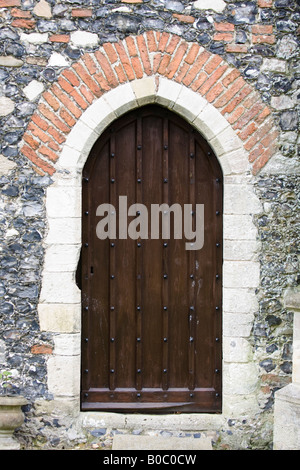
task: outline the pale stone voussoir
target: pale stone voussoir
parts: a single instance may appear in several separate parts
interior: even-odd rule
[[[40,303],[38,307],[39,318],[41,331],[44,331],[56,333],[71,333],[80,332],[81,322],[81,303],[75,304],[66,304]]]

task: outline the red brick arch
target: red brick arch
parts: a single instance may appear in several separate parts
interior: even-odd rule
[[[149,31],[143,35],[131,36],[117,43],[107,43],[100,47],[98,51],[87,53],[69,68],[64,69],[57,80],[42,96],[38,106],[25,132],[21,152],[30,159],[37,172],[52,174],[56,171],[55,166],[67,136],[82,114],[95,100],[118,85],[148,76],[161,76],[182,84],[201,95],[223,115],[241,140],[249,156],[253,174],[257,173],[266,163],[274,153],[277,133],[270,110],[263,102],[255,89],[244,80],[239,71],[224,61],[220,56],[211,53],[195,43],[187,42],[178,36],[167,33]]]

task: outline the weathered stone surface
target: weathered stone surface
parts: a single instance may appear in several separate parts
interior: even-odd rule
[[[12,113],[15,107],[15,105],[13,101],[10,98],[2,96],[0,98],[0,116],[6,116]]]

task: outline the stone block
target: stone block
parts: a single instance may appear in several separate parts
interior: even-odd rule
[[[75,356],[80,355],[81,337],[81,333],[75,333],[73,334],[60,334],[54,336],[54,344],[55,342],[54,354],[61,356]]]
[[[223,335],[229,337],[249,337],[251,333],[253,325],[254,318],[254,314],[250,313],[249,314],[245,313],[244,314],[234,313],[224,313],[223,320]]]
[[[138,107],[138,102],[137,104],[136,98],[130,83],[126,83],[128,84],[121,85],[105,94],[104,99],[110,106],[115,113],[117,117],[120,116],[126,112]]]
[[[259,250],[260,244],[255,240],[224,240],[224,246],[223,255],[225,260],[257,261],[258,257]]]
[[[41,94],[44,90],[44,84],[36,80],[34,80],[30,82],[23,90],[24,93],[30,101],[33,101],[37,99]]]
[[[300,384],[296,384],[292,383],[285,387],[275,393],[274,418],[274,425],[273,448],[275,450],[300,450]]]
[[[117,118],[116,114],[108,102],[102,97],[101,97],[88,107],[81,117],[80,120],[87,125],[90,129],[94,131],[100,135],[103,130]],[[69,143],[69,139],[68,137],[67,143]],[[69,145],[72,146],[72,141]]]
[[[257,229],[253,223],[253,219],[252,216],[244,214],[240,215],[226,214],[224,216],[224,239],[229,240],[256,240],[257,236]]]
[[[229,214],[255,214],[260,212],[262,208],[261,204],[253,189],[250,185],[242,184],[225,184],[224,187],[224,213]]]
[[[81,243],[81,218],[68,217],[70,218],[48,218],[48,233],[45,239],[46,244],[77,244]]]
[[[81,217],[81,193],[80,188],[76,187],[66,186],[68,187],[58,186],[50,186],[47,190],[46,204],[46,208],[48,217],[52,218],[69,217]]]
[[[193,3],[193,7],[198,10],[212,10],[218,13],[220,13],[225,9],[226,5],[226,3],[222,0],[211,0],[208,4],[207,0],[198,0],[194,2]]]
[[[138,105],[141,106],[154,102],[156,93],[156,89],[155,78],[153,77],[147,77],[149,78],[144,78],[140,80],[136,80],[130,83],[134,94],[136,98]]]
[[[43,278],[42,287],[40,297],[40,302],[44,303],[73,304],[71,303],[78,304],[81,300],[81,293],[74,280],[74,274],[70,272],[62,272],[58,273],[52,272],[43,272]]]
[[[15,106],[14,102],[9,98],[7,97],[1,96],[0,99],[0,116],[6,116],[10,114],[14,110]]]
[[[84,31],[73,31],[75,32],[71,32],[70,39],[71,43],[78,47],[88,47],[95,46],[99,43],[99,38],[97,34],[95,33],[88,32]]]
[[[254,313],[259,309],[258,301],[254,289],[249,289],[245,288],[241,289],[238,285],[238,288],[228,288],[224,289],[223,300],[223,305],[224,311],[232,313]]]
[[[5,157],[1,155],[0,156],[0,176],[6,175],[17,166],[16,163],[13,162],[9,160]]]
[[[188,88],[184,86],[182,86],[179,94],[174,104],[173,108],[175,112],[177,112],[189,122],[193,122],[205,107],[207,102],[202,96],[194,93]]]
[[[224,287],[235,288],[254,288],[258,286],[260,277],[260,266],[258,262],[252,261],[224,261],[223,268],[223,274],[224,278],[223,283]]]
[[[223,348],[224,360],[225,362],[244,363],[250,362],[252,358],[252,347],[247,339],[238,337],[229,337],[225,336],[223,340]]]
[[[210,104],[202,97],[203,102],[205,102],[207,106],[203,106],[193,123],[196,126],[206,139],[212,139],[216,136],[223,132],[226,132],[230,127],[228,121]],[[219,153],[217,152],[217,153],[219,157]]]
[[[257,366],[253,363],[233,363],[229,364],[225,363],[223,370],[224,392],[230,395],[250,395],[254,393],[257,389],[259,382],[259,375]]]
[[[38,308],[40,327],[42,332],[43,331],[58,333],[71,333],[80,331],[81,321],[81,304],[50,304],[39,304]]]
[[[156,102],[159,104],[169,106],[167,107],[172,108],[180,93],[182,85],[179,84],[170,80],[164,78],[160,78],[159,80],[159,84],[158,89],[156,95]]]
[[[80,356],[68,356],[54,355],[48,359],[47,363],[48,375],[48,383],[49,393],[51,393],[55,396],[64,397],[64,396],[73,397],[79,395],[80,385],[80,373],[74,373],[75,370],[79,372],[80,368]]]
[[[44,271],[47,272],[75,272],[77,268],[80,253],[81,245],[79,244],[75,245],[59,244],[61,245],[56,244],[54,245],[47,246],[46,253],[45,252]]]

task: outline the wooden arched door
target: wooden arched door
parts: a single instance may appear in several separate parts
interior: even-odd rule
[[[221,412],[222,355],[221,332],[222,292],[222,226],[223,188],[222,173],[217,158],[203,137],[185,121],[175,114],[158,106],[146,106],[121,117],[108,128],[94,145],[83,171],[82,254],[81,284],[82,294],[82,357],[81,410],[215,412]],[[198,250],[187,249],[187,237],[174,238],[175,212],[170,237],[161,231],[158,238],[151,237],[151,206],[164,204],[170,207],[174,204],[181,206],[184,219],[184,205],[192,204],[195,230],[196,203],[204,206],[204,245]],[[149,219],[148,236],[143,232],[140,238],[125,236],[126,223],[119,224],[119,217],[125,201],[130,206],[138,202],[148,209]],[[99,239],[99,222],[104,221],[104,212],[98,211],[101,204],[110,204],[109,211],[116,222],[116,234],[113,230],[106,239]],[[139,214],[127,216],[127,227]]]

